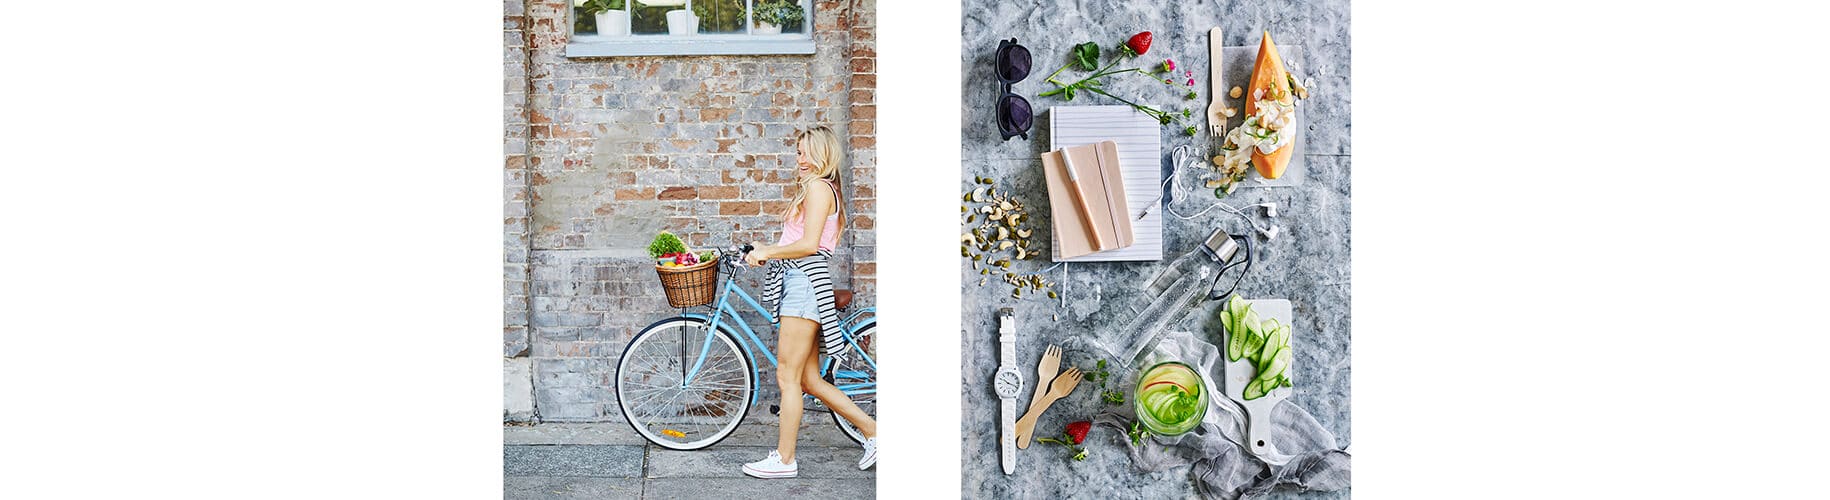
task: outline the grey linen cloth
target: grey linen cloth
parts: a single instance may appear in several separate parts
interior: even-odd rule
[[[1350,486],[1350,454],[1338,446],[1334,435],[1322,427],[1308,412],[1286,399],[1272,410],[1272,437],[1279,452],[1290,457],[1286,463],[1275,466],[1253,455],[1243,446],[1246,418],[1243,407],[1225,396],[1215,374],[1225,375],[1221,349],[1183,330],[1164,334],[1125,378],[1122,387],[1135,387],[1141,369],[1162,361],[1177,360],[1197,368],[1210,393],[1210,404],[1199,428],[1177,437],[1151,436],[1140,447],[1123,438],[1134,465],[1143,471],[1154,472],[1191,464],[1190,474],[1203,498],[1237,499],[1264,495],[1279,485],[1313,491],[1334,491]],[[1117,429],[1123,437],[1134,418],[1131,404],[1097,414],[1095,423]]]

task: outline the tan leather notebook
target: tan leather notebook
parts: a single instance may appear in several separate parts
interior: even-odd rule
[[[1131,246],[1134,241],[1118,157],[1116,143],[1110,140],[1048,152],[1041,154],[1050,201],[1053,224],[1061,258],[1069,258]],[[1066,169],[1070,165],[1076,175],[1070,176]]]

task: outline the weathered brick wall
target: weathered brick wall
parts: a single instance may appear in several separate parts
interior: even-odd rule
[[[530,240],[528,231],[531,199],[528,182],[527,65],[525,5],[522,0],[504,0],[504,7],[504,210],[504,419],[512,421],[528,421],[534,418],[530,374],[528,312],[529,278],[528,257]]]
[[[506,88],[505,357],[529,365],[534,418],[544,421],[620,420],[609,384],[616,356],[633,333],[660,317],[678,312],[667,307],[644,247],[657,231],[670,230],[700,248],[753,241],[774,242],[794,177],[794,131],[824,123],[849,140],[845,186],[851,217],[836,265],[841,285],[857,291],[860,306],[875,301],[875,98],[874,5],[870,0],[817,0],[814,21],[815,56],[742,56],[566,58],[566,0],[505,1]],[[763,337],[773,347],[772,328]]]

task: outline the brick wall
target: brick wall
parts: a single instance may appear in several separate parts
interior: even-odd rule
[[[793,194],[794,131],[814,124],[827,124],[849,141],[845,189],[852,217],[835,268],[841,284],[857,291],[860,306],[875,302],[875,14],[872,0],[819,0],[812,20],[817,53],[811,56],[739,56],[566,58],[566,0],[505,0],[505,291],[504,363],[532,368],[504,372],[531,378],[531,415],[519,415],[505,400],[505,420],[592,421],[620,419],[609,384],[615,358],[636,330],[675,310],[667,307],[644,247],[662,229],[681,235],[690,245],[706,247],[753,241],[774,242],[787,198]],[[766,412],[752,412],[752,418],[770,418]],[[773,329],[763,337],[773,347]]]

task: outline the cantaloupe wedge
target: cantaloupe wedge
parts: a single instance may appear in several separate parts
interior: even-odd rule
[[[1267,30],[1263,35],[1245,98],[1245,116],[1253,116],[1257,109],[1255,97],[1262,88],[1266,96],[1277,94],[1281,91],[1281,95],[1289,96],[1291,92],[1286,75],[1287,71],[1272,39]],[[1294,141],[1267,155],[1255,150],[1252,153],[1252,162],[1256,170],[1266,179],[1276,179],[1282,175],[1292,156]],[[1288,127],[1293,134],[1296,124],[1292,123]]]

